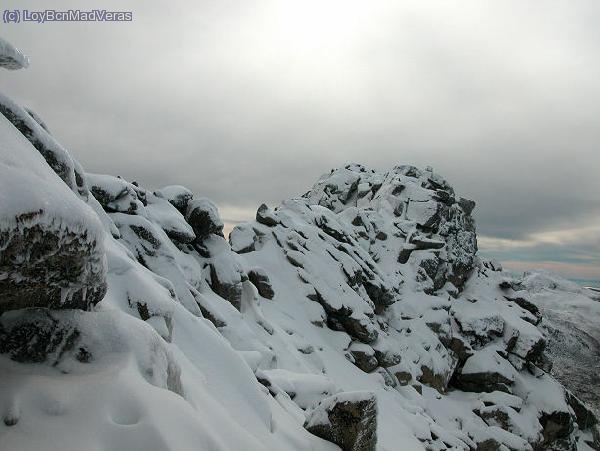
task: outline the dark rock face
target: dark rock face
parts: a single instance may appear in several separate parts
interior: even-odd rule
[[[455,385],[463,391],[478,392],[490,392],[498,391],[510,393],[510,386],[514,382],[501,374],[490,370],[489,372],[485,372],[466,374],[457,374]]]
[[[261,204],[256,213],[256,221],[264,225],[271,227],[277,225],[278,223],[277,219],[274,214],[269,207],[265,204]]]
[[[135,214],[142,209],[145,203],[145,199],[144,192],[134,185],[118,177],[106,176],[107,175],[88,174],[88,182],[92,193],[106,212],[110,213],[119,212],[130,214]]]
[[[2,295],[0,299],[0,312],[31,307],[45,307],[57,309],[73,308],[87,310],[100,301],[106,292],[106,265],[102,243],[91,233],[85,230],[44,221],[37,221],[47,216],[43,210],[17,218],[17,226],[11,229],[0,231],[0,289]]]
[[[370,372],[376,369],[379,365],[377,358],[375,356],[375,352],[370,346],[358,344],[354,344],[349,347],[349,352],[353,359],[356,366],[365,372]]]
[[[188,189],[182,186],[178,185],[169,185],[158,190],[155,192],[155,196],[163,198],[167,200],[177,209],[184,214],[187,209],[188,204],[190,200],[192,200],[193,196],[192,192]]]
[[[573,421],[571,415],[567,412],[554,412],[548,413],[544,412],[539,419],[539,421],[543,428],[543,441],[537,446],[536,450],[545,450],[550,449],[559,451],[560,450],[570,451],[576,449],[574,441],[571,434],[573,430]]]
[[[338,445],[345,451],[375,451],[377,439],[376,433],[377,427],[377,407],[375,395],[367,392],[346,392],[324,399],[311,413],[305,425],[306,429],[313,434]]]
[[[75,171],[75,166],[74,161],[65,149],[25,110],[8,98],[0,94],[0,114],[4,115],[31,143],[40,153],[52,169],[74,192],[78,192]]]
[[[192,227],[197,240],[201,240],[212,234],[223,236],[223,223],[219,216],[217,208],[214,203],[207,199],[200,198],[198,199],[194,199],[188,202],[185,218],[186,220]]]
[[[426,366],[421,367],[422,373],[418,381],[435,389],[442,393],[446,393],[450,381],[454,373],[458,360],[457,358],[453,357],[450,365],[445,371],[437,372]]]
[[[580,429],[584,430],[594,426],[598,424],[598,419],[589,407],[585,405],[582,401],[573,394],[567,390],[566,393],[566,398],[567,402],[574,412],[575,413],[577,422]]]
[[[269,299],[273,299],[275,294],[272,287],[269,277],[264,269],[255,267],[248,271],[248,277],[250,281],[254,284],[257,289],[259,294],[263,297]]]
[[[15,361],[23,363],[40,363],[47,362],[51,364],[56,364],[64,353],[74,350],[81,333],[76,326],[66,322],[62,322],[48,309],[34,309],[25,311],[11,312],[0,317],[0,354],[4,354]],[[77,353],[77,358],[82,362],[89,362],[93,356],[84,348],[80,348]]]
[[[241,282],[232,283],[229,281],[219,278],[219,274],[214,265],[210,264],[210,273],[211,281],[210,285],[212,290],[220,296],[231,303],[236,309],[240,310],[241,306],[242,284]]]

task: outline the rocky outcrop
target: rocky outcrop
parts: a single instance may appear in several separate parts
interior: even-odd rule
[[[198,240],[204,239],[208,237],[212,234],[223,236],[223,223],[218,213],[217,207],[210,200],[203,198],[188,201],[185,216],[186,220],[191,226]]]
[[[310,413],[304,427],[313,434],[339,445],[343,451],[375,451],[377,441],[377,405],[375,396],[371,393],[365,392],[344,392],[325,399]]]
[[[259,295],[267,299],[273,299],[275,294],[268,275],[266,271],[262,268],[258,267],[254,267],[248,271],[248,279],[254,284],[258,291]]]
[[[106,291],[106,266],[101,225],[95,213],[71,191],[57,176],[25,137],[16,135],[12,126],[4,117],[0,117],[0,133],[3,137],[0,148],[0,190],[6,194],[0,198],[0,291],[0,312],[31,307],[68,308],[89,309],[103,298]]]

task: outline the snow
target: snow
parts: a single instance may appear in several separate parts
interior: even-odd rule
[[[0,67],[11,70],[26,68],[29,66],[29,59],[19,50],[10,43],[4,39],[0,37]]]
[[[476,352],[473,356],[468,358],[461,372],[465,374],[495,373],[499,374],[510,381],[514,381],[516,378],[516,371],[508,361],[499,356],[495,347],[491,346]]]

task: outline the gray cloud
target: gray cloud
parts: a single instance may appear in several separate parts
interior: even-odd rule
[[[118,174],[154,187],[178,182],[220,203],[226,213],[253,209],[262,201],[273,203],[306,190],[322,172],[352,160],[383,169],[401,163],[432,166],[455,186],[458,192],[477,201],[476,217],[481,235],[519,240],[534,233],[583,226],[599,217],[600,69],[600,5],[595,1],[548,1],[543,4],[527,1],[466,1],[459,4],[429,1],[379,2],[375,5],[355,1],[307,2],[201,1],[147,2],[105,1],[92,7],[134,11],[134,22],[117,24],[14,24],[3,26],[3,35],[31,56],[32,65],[27,71],[0,74],[3,91],[36,110],[88,171]],[[554,249],[535,249],[530,260],[547,257],[547,252],[567,260],[578,249],[566,244]],[[5,8],[40,8],[39,2],[7,0]],[[54,0],[53,8],[83,7],[80,1]]]

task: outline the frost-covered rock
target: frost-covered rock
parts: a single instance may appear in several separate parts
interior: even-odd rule
[[[224,225],[219,215],[218,210],[213,202],[204,198],[198,198],[188,202],[185,216],[186,220],[191,226],[198,240],[201,240],[208,237],[212,234],[223,236],[223,227]]]
[[[181,212],[185,213],[188,203],[193,197],[193,193],[189,189],[184,187],[180,185],[170,185],[162,188],[156,191],[155,194],[158,197],[164,198],[172,204],[176,208]]]
[[[345,451],[375,451],[377,441],[377,404],[375,396],[368,392],[344,392],[325,399],[309,414],[305,427],[312,433],[338,445]]]
[[[14,70],[23,68],[27,68],[29,65],[29,59],[19,50],[10,43],[2,38],[0,38],[0,67],[5,69]]]
[[[248,271],[248,277],[250,281],[254,284],[257,289],[259,294],[263,297],[267,299],[273,299],[274,293],[269,277],[267,273],[264,269],[259,267],[255,267]]]
[[[69,189],[52,170],[28,140],[13,127],[4,116],[0,117],[0,212],[0,312],[31,307],[72,308],[88,309],[101,300],[106,291],[106,265],[103,244],[104,235],[97,215]]]

